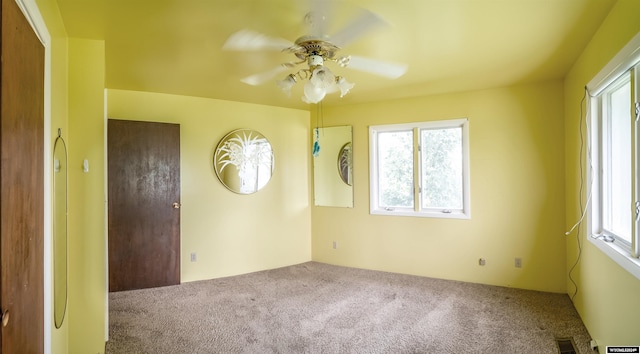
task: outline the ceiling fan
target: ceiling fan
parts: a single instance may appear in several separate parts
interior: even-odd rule
[[[299,80],[308,80],[304,87],[303,101],[312,104],[322,101],[327,93],[340,92],[340,98],[350,91],[354,85],[341,76],[337,76],[324,64],[328,62],[334,62],[341,67],[349,68],[392,79],[398,78],[406,72],[407,68],[405,64],[393,63],[352,55],[338,56],[338,52],[346,45],[354,41],[373,29],[387,24],[384,20],[372,12],[364,10],[339,31],[330,36],[325,33],[325,26],[326,20],[323,0],[313,0],[313,10],[306,15],[304,19],[309,29],[309,34],[301,36],[293,42],[280,38],[272,37],[246,29],[242,30],[231,35],[223,46],[223,50],[242,51],[276,50],[292,54],[297,60],[283,63],[270,70],[243,78],[241,81],[250,85],[259,85],[269,81],[281,73],[302,66],[298,71],[289,74],[282,80],[277,81],[278,86],[290,96],[292,89]]]

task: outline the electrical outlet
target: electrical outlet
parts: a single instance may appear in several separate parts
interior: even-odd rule
[[[515,267],[518,268],[522,268],[522,259],[518,257],[516,257],[515,260]]]
[[[333,249],[337,249],[338,248],[337,243],[337,241],[333,241]]]
[[[485,266],[486,264],[486,260],[484,258],[480,258],[478,263],[479,263],[480,266]]]
[[[190,255],[190,261],[192,262],[196,262],[197,260],[197,254],[194,252],[193,251]]]

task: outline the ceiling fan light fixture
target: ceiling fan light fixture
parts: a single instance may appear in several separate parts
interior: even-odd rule
[[[329,68],[322,66],[317,66],[313,68],[311,76],[309,80],[313,85],[317,87],[321,87],[325,90],[330,88],[335,84],[336,80],[334,75]]]
[[[326,95],[327,91],[324,87],[314,85],[310,80],[304,85],[304,94],[302,100],[306,103],[315,104],[323,100]]]
[[[337,78],[336,76],[336,86],[340,89],[341,95],[340,94],[341,99],[343,97],[353,88],[355,84],[347,81],[347,80],[342,77],[338,76]]]
[[[289,74],[282,80],[277,81],[277,85],[281,88],[284,93],[289,97],[291,96],[291,91],[294,85],[296,84],[297,80],[294,74]]]
[[[304,86],[302,100],[306,103],[315,104],[323,100],[327,93],[331,93],[341,91],[341,97],[348,93],[351,88],[355,85],[347,81],[342,77],[334,75],[330,69],[322,65],[316,65],[314,66],[288,75],[282,80],[277,81],[277,84],[289,97],[293,88],[299,79],[307,80]]]

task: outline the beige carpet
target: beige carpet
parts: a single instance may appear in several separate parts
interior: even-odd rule
[[[293,266],[232,277],[183,284],[176,286],[114,293],[110,293],[110,339],[106,346],[106,353],[409,353],[558,353],[555,338],[573,338],[580,354],[592,353],[589,347],[590,337],[567,295],[514,289],[348,268],[310,262]]]

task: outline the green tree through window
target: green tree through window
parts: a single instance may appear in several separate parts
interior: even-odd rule
[[[448,128],[446,129],[427,129],[421,131],[422,167],[422,188],[423,208],[458,209],[462,208],[462,139],[461,128]]]
[[[378,138],[380,159],[379,165],[380,205],[384,207],[413,207],[413,131],[408,131],[388,132],[379,134]]]

